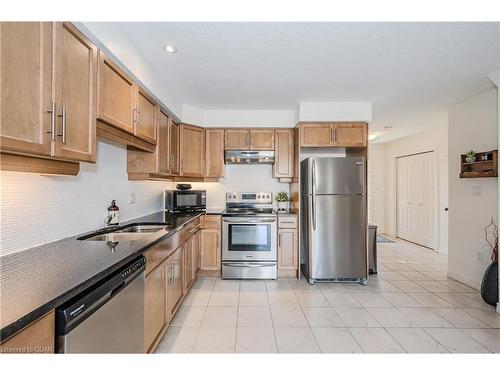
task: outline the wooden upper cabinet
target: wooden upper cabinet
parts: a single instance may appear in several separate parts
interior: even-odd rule
[[[367,147],[367,123],[337,123],[333,125],[333,145],[337,147]]]
[[[170,170],[170,156],[169,123],[169,118],[162,110],[158,110],[158,131],[156,155],[157,167],[158,173],[165,174],[169,174]]]
[[[206,149],[206,162],[205,177],[224,177],[224,129],[205,129]]]
[[[101,51],[99,51],[98,72],[98,119],[124,131],[130,134],[134,134],[134,125],[133,112],[135,104],[135,85],[132,79],[127,76],[118,66]]]
[[[294,174],[294,129],[276,129],[275,132],[275,154],[274,173],[274,177],[281,178],[292,178]]]
[[[301,142],[300,143],[301,147],[333,147],[333,137],[332,124],[328,123],[307,123],[305,124],[300,124],[300,138]]]
[[[182,124],[180,127],[180,143],[181,165],[181,176],[194,177],[204,177],[205,159],[205,132],[203,128],[190,125]]]
[[[0,22],[0,146],[3,151],[12,151],[36,155],[51,156],[51,123],[52,95],[52,58],[53,24],[49,22]]]
[[[250,129],[250,150],[275,150],[274,132],[275,133],[274,129]]]
[[[179,148],[180,134],[179,125],[174,122],[169,118],[169,162],[169,174],[175,176],[179,175],[180,171],[180,146]]]
[[[225,129],[225,150],[248,150],[250,146],[250,131],[247,129]]]
[[[56,73],[55,84],[56,110],[57,114],[56,129],[55,156],[66,159],[80,161],[95,161],[96,153],[96,83],[97,57],[97,48],[75,27],[69,23],[56,23],[56,36],[55,40],[56,54],[55,69]]]
[[[156,144],[157,140],[156,129],[157,105],[155,101],[138,87],[136,97],[136,118],[135,135],[140,138],[152,144]]]

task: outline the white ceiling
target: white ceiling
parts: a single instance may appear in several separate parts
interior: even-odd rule
[[[381,130],[385,126],[393,126],[394,130],[386,139],[418,132],[445,120],[448,106],[490,88],[486,75],[499,68],[500,23],[222,23],[165,23],[120,23],[123,35],[152,65],[165,82],[172,88],[183,103],[207,109],[296,109],[300,101],[367,101],[373,103],[373,131]],[[168,42],[179,48],[176,54],[168,54],[162,49]],[[94,24],[86,23],[91,30]]]

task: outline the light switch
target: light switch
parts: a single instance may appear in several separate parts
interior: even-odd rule
[[[472,188],[472,194],[475,196],[481,196],[482,194],[482,190],[480,185],[473,185]]]
[[[136,196],[135,192],[131,192],[130,195],[129,204],[135,204],[136,202]]]

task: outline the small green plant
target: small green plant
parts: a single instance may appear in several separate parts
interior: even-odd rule
[[[275,198],[277,202],[289,202],[290,200],[288,193],[287,193],[283,191],[276,194]]]
[[[477,155],[476,151],[470,150],[465,153],[465,155],[467,160],[474,161],[476,159]]]

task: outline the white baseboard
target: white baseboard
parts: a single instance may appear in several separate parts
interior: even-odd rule
[[[464,276],[453,272],[448,270],[447,275],[449,277],[466,285],[477,290],[480,290],[480,286],[474,281]]]
[[[499,313],[500,315],[500,302],[498,303],[497,304],[496,309],[497,313]]]

